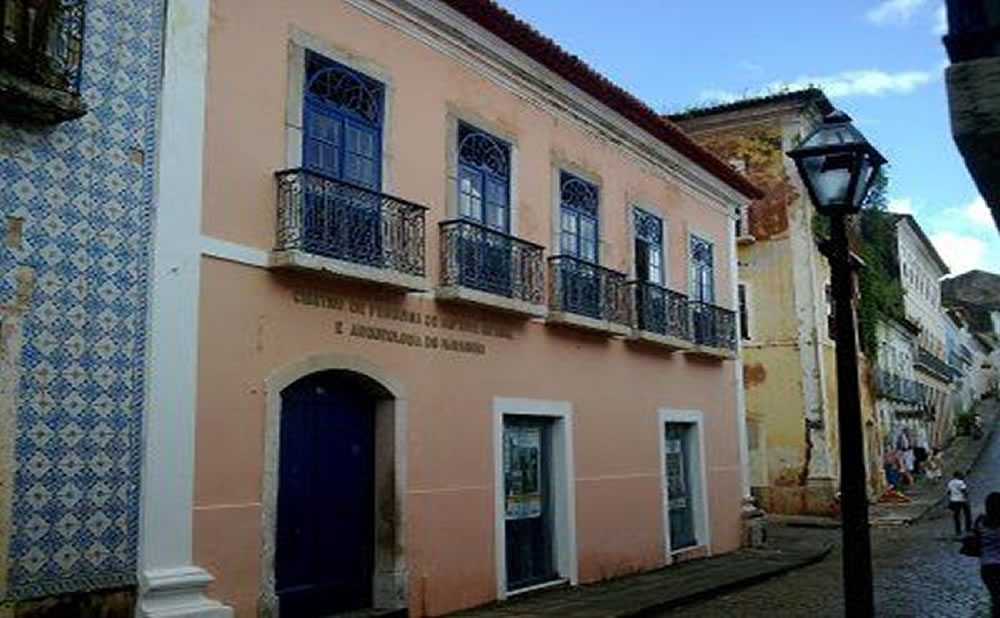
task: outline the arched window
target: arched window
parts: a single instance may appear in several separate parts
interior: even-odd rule
[[[565,171],[560,171],[560,219],[561,253],[592,263],[598,263],[598,229],[599,219],[598,215],[599,191],[597,186]]]
[[[663,224],[660,218],[636,206],[633,210],[634,224],[634,252],[636,279],[640,281],[660,284],[664,284],[663,269]]]
[[[384,87],[379,82],[312,52],[307,54],[304,105],[303,164],[307,169],[360,185],[375,190],[380,189],[381,167],[381,132],[383,121]]]
[[[458,161],[458,190],[459,214],[463,218],[475,221],[504,232],[509,232],[510,217],[509,206],[510,148],[508,144],[484,132],[464,123],[459,123],[457,155]]]

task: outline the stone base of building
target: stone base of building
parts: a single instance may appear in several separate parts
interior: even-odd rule
[[[765,512],[773,514],[796,515],[835,516],[840,510],[835,498],[836,491],[832,484],[819,484],[814,486],[768,487],[753,487],[752,492],[761,507]]]
[[[0,603],[0,618],[133,618],[136,601],[136,592],[133,587],[104,590],[72,593],[42,598]]]
[[[212,577],[204,570],[193,566],[149,571],[143,574],[143,590],[136,609],[136,616],[143,618],[233,618],[233,609],[203,595],[205,588],[212,581]]]

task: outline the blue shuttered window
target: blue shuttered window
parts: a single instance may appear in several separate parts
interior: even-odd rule
[[[510,227],[509,187],[510,179],[510,145],[465,123],[458,123],[458,184],[460,216],[508,234]]]
[[[512,240],[510,236],[510,146],[506,142],[461,121],[458,125],[457,161],[457,183],[459,214],[461,218],[489,229],[469,228],[457,243],[461,282],[465,286],[504,296],[511,295],[512,277]]]
[[[639,208],[633,208],[635,240],[636,277],[639,281],[659,284],[664,284],[663,263],[663,224],[661,219],[651,213]]]
[[[312,52],[307,52],[304,90],[302,159],[305,170],[368,189],[374,193],[334,190],[317,183],[307,190],[304,202],[304,243],[312,252],[357,263],[380,266],[384,263],[381,199],[378,193],[381,187],[381,148],[385,89],[381,83]]]
[[[384,92],[382,84],[314,53],[307,53],[304,119],[303,160],[305,168],[375,190],[379,190],[381,178],[381,140]]]
[[[558,277],[559,293],[565,310],[597,319],[602,315],[603,289],[600,269],[595,266],[599,263],[598,243],[599,235],[599,220],[598,215],[599,191],[597,186],[565,171],[560,171],[560,254],[574,259],[560,262]]]
[[[561,253],[592,263],[598,263],[598,213],[599,191],[597,186],[567,172],[563,171],[560,174],[560,197]]]
[[[713,246],[710,242],[693,235],[690,238],[690,266],[691,296],[693,300],[711,304],[715,302]]]

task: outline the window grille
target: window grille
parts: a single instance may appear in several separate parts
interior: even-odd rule
[[[0,69],[8,73],[38,85],[74,94],[79,94],[83,41],[85,0],[0,0]]]

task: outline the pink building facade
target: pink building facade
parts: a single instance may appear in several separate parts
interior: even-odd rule
[[[583,583],[737,548],[740,541],[740,504],[747,492],[745,438],[735,305],[734,212],[758,195],[756,189],[643,106],[491,3],[429,0],[216,0],[172,3],[168,19],[156,258],[142,546],[144,615],[323,615],[364,607],[408,609],[410,615],[437,615],[556,583]]]

